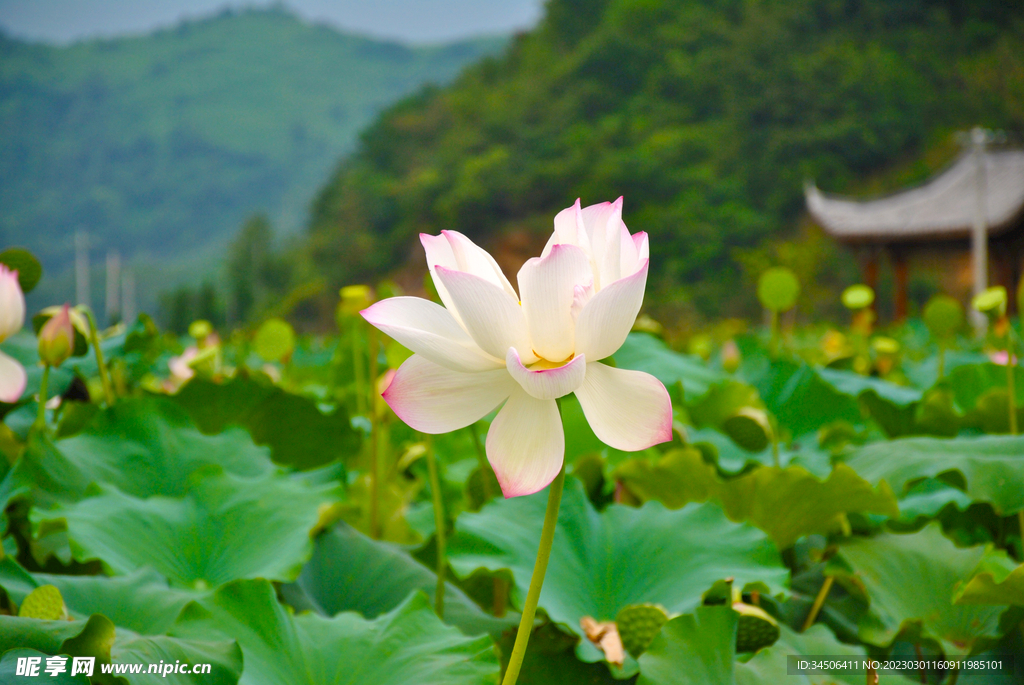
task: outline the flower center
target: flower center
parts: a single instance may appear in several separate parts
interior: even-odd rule
[[[564,366],[574,359],[575,355],[574,353],[562,361],[553,362],[543,358],[534,349],[533,354],[540,358],[538,361],[526,367],[532,371],[538,371],[558,368]]]

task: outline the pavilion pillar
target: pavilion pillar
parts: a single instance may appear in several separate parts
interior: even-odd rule
[[[863,282],[874,291],[877,291],[879,268],[879,249],[873,246],[869,246],[862,255],[861,260]],[[872,309],[876,305],[872,303]]]
[[[976,128],[971,131],[971,147],[975,170],[975,204],[971,235],[973,295],[977,296],[988,288],[988,241],[986,176],[983,155],[988,140],[984,129]],[[984,315],[970,308],[972,320],[977,336],[983,335],[987,327],[987,321]]]
[[[908,282],[909,278],[908,257],[906,250],[897,248],[892,250],[891,254],[894,271],[894,318],[897,322],[905,320],[908,314]]]

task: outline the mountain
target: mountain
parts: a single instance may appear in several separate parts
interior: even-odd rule
[[[340,157],[354,146],[359,131],[384,107],[428,83],[448,82],[468,63],[504,48],[506,38],[488,38],[432,47],[413,47],[341,33],[325,26],[305,23],[282,9],[231,11],[144,36],[82,42],[64,48],[0,38],[0,244],[22,244],[37,253],[53,276],[74,260],[73,232],[87,231],[94,258],[116,246],[125,258],[173,260],[225,242],[252,212],[267,211],[275,225],[288,231],[305,223],[309,201]]]
[[[550,0],[539,28],[516,39],[506,54],[481,61],[448,87],[418,94],[392,107],[363,134],[359,149],[342,164],[315,204],[308,242],[318,264],[337,283],[367,280],[422,260],[415,248],[415,234],[454,227],[500,253],[525,245],[540,250],[556,212],[580,196],[585,204],[625,197],[625,221],[632,230],[647,230],[652,240],[652,274],[647,288],[656,303],[705,315],[751,313],[756,304],[743,265],[752,252],[794,235],[803,211],[803,183],[809,178],[832,192],[846,192],[888,169],[905,168],[934,149],[949,147],[955,130],[980,124],[1018,132],[1024,129],[1024,3],[949,0]],[[791,249],[811,249],[794,239]],[[822,259],[804,259],[821,269]]]

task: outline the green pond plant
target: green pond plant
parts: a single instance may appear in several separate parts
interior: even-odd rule
[[[975,296],[971,303],[974,309],[985,315],[989,322],[994,336],[1003,339],[1004,347],[1007,384],[1009,429],[1012,436],[1018,433],[1016,401],[1014,382],[1015,367],[1014,348],[1012,341],[1012,328],[1007,313],[1007,292],[1003,286],[993,286]]]

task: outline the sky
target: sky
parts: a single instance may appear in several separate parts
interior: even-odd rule
[[[532,27],[541,17],[544,0],[288,0],[282,3],[304,18],[328,24],[344,30],[415,44],[444,42],[479,35],[507,33]],[[271,3],[232,0],[9,0],[0,0],[0,26],[6,33],[21,38],[64,44],[87,38],[147,33],[155,29],[171,26],[186,18],[195,18],[214,14],[226,7],[264,6]]]

